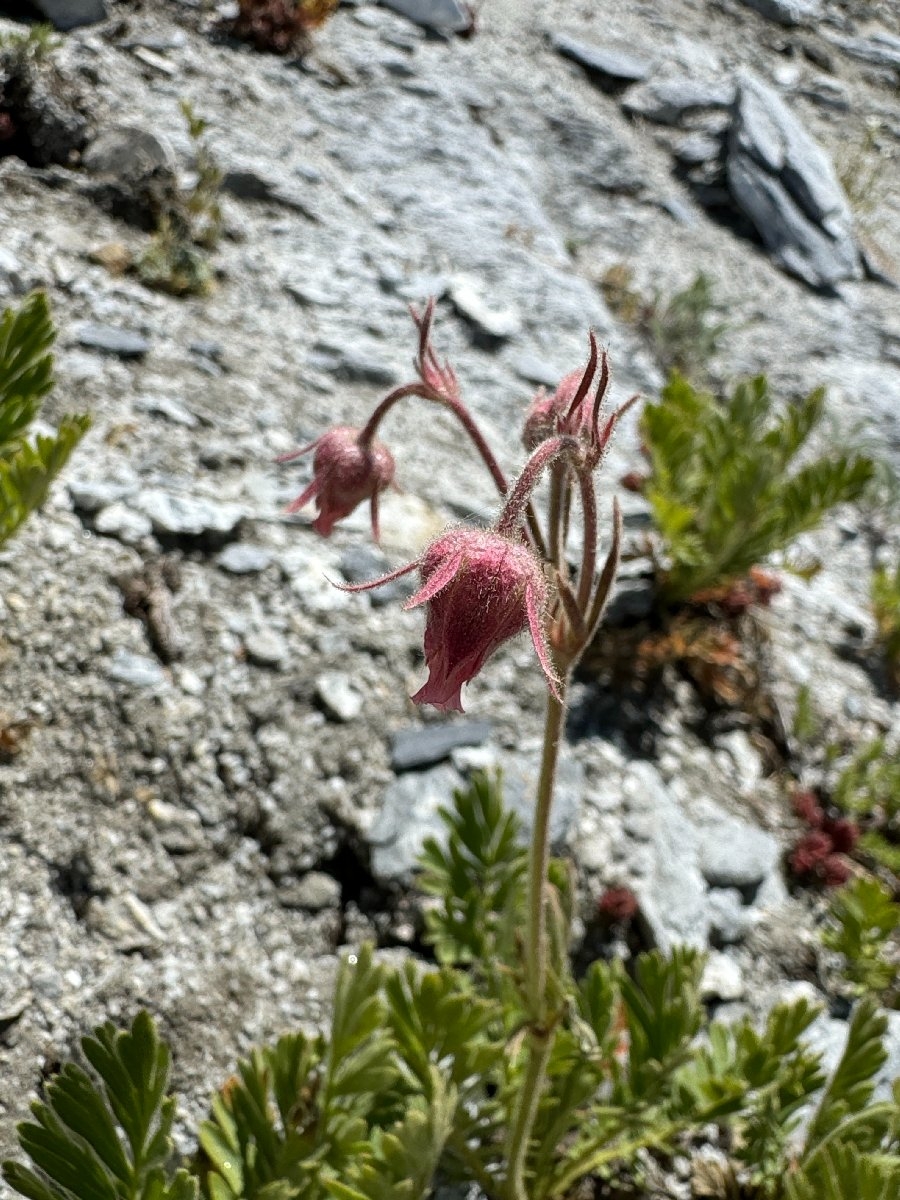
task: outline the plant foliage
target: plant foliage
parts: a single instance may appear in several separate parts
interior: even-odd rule
[[[820,389],[778,415],[763,376],[738,384],[729,400],[721,403],[674,371],[658,403],[646,405],[640,426],[652,472],[645,488],[663,544],[666,562],[660,578],[665,599],[679,603],[707,589],[720,587],[743,576],[771,553],[787,546],[798,534],[816,527],[831,507],[858,498],[873,476],[872,460],[854,453],[829,455],[797,466],[795,461],[823,416],[824,392]]]
[[[822,935],[824,944],[843,957],[842,973],[852,993],[859,996],[869,994],[880,996],[885,1004],[894,1004],[900,1001],[900,989],[897,982],[900,971],[900,905],[893,898],[889,890],[874,878],[860,876],[836,894],[830,908],[829,921]]]
[[[86,416],[64,417],[54,434],[38,434],[29,438],[30,428],[38,415],[42,400],[53,388],[51,347],[55,336],[46,295],[34,292],[17,310],[7,309],[0,320],[0,546],[13,536],[31,513],[42,505],[52,482],[89,426]]]
[[[103,1025],[81,1043],[90,1071],[68,1062],[46,1088],[46,1100],[32,1104],[33,1120],[18,1126],[20,1144],[33,1163],[33,1169],[11,1161],[3,1164],[3,1178],[16,1191],[32,1200],[192,1200],[198,1195],[197,1181],[184,1169],[171,1169],[172,1145],[170,1134],[175,1108],[174,1098],[166,1095],[170,1064],[169,1049],[160,1042],[154,1023],[146,1013],[139,1013],[129,1031],[116,1032],[111,1024]]]
[[[196,1187],[209,1200],[426,1200],[438,1181],[476,1184],[489,1200],[508,1200],[509,1138],[528,1063],[523,1036],[527,1020],[515,930],[522,920],[522,854],[515,820],[502,809],[498,781],[481,776],[446,810],[447,841],[426,847],[422,876],[434,905],[428,935],[442,965],[377,963],[370,948],[345,958],[339,972],[329,1033],[291,1033],[252,1054],[213,1099],[211,1115],[200,1130],[201,1155],[177,1175],[166,1164],[170,1101],[162,1099],[168,1062],[154,1049],[156,1070],[133,1071],[125,1105],[109,1058],[128,1036],[101,1031],[107,1058],[89,1057],[107,1086],[80,1090],[64,1104],[58,1084],[51,1085],[49,1119],[21,1128],[21,1143],[36,1169],[6,1163],[6,1178],[15,1189],[35,1200],[103,1200],[124,1197],[188,1200]],[[841,1189],[855,1171],[865,1199],[886,1200],[897,1174],[900,1097],[873,1102],[874,1082],[884,1063],[885,1021],[868,1000],[857,1005],[842,1058],[829,1078],[804,1038],[818,1011],[805,1000],[775,1007],[761,1030],[751,1019],[709,1023],[701,998],[702,955],[688,948],[640,955],[631,970],[596,960],[576,982],[560,949],[571,908],[571,887],[561,863],[553,863],[547,880],[557,946],[552,952],[555,1025],[549,1032],[547,1078],[528,1147],[526,1175],[530,1200],[567,1200],[584,1178],[634,1175],[645,1150],[663,1158],[682,1151],[689,1136],[714,1122],[722,1129],[732,1170],[752,1179],[754,1200],[791,1200],[858,1195]],[[95,1179],[129,1171],[141,1180],[104,1191]],[[158,1047],[149,1017],[136,1021],[142,1044]],[[42,1139],[48,1127],[56,1137],[50,1156]],[[54,1170],[63,1174],[63,1185],[46,1185]],[[61,1164],[91,1163],[83,1173]],[[60,1079],[82,1078],[67,1066]]]
[[[862,832],[858,846],[878,863],[900,877],[900,749],[891,750],[882,736],[860,749],[841,773],[834,788],[833,799],[840,808],[858,819]]]
[[[877,627],[878,639],[891,685],[896,690],[900,690],[900,560],[895,567],[881,566],[874,571],[871,586],[871,604]]]

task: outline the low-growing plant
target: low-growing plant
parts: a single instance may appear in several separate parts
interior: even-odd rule
[[[888,1007],[900,1007],[900,906],[887,888],[874,878],[861,875],[836,893],[830,907],[827,923],[822,934],[823,944],[843,957],[842,974],[851,994],[856,996],[873,995]]]
[[[62,42],[50,23],[37,23],[29,26],[25,31],[0,32],[0,51],[37,62],[44,61],[61,46]]]
[[[37,291],[26,299],[18,309],[6,309],[0,319],[0,547],[13,536],[32,512],[43,504],[53,480],[62,469],[89,425],[88,416],[67,416],[62,419],[54,433],[31,433],[43,400],[53,387],[53,363],[51,349],[55,336],[46,295]]]
[[[871,604],[877,627],[878,642],[884,661],[889,683],[896,690],[900,691],[900,560],[894,568],[884,565],[877,567],[873,574],[871,586]]]
[[[840,774],[833,791],[833,799],[840,809],[854,817],[862,830],[859,847],[877,863],[900,877],[900,750],[890,748],[885,738],[881,737],[860,749]]]
[[[616,263],[605,272],[601,281],[601,289],[610,308],[625,322],[634,326],[645,336],[660,366],[667,371],[675,369],[697,382],[702,381],[728,327],[727,322],[715,319],[716,305],[712,283],[705,273],[699,271],[688,286],[667,296],[658,291],[649,300],[634,287],[631,269],[624,263]]]
[[[213,276],[208,252],[215,248],[221,233],[222,217],[219,199],[223,175],[205,139],[206,122],[195,114],[190,104],[183,100],[181,107],[194,151],[195,180],[189,191],[179,197],[161,214],[158,227],[136,265],[137,274],[147,286],[176,295],[203,295],[211,289]]]
[[[229,34],[252,45],[256,50],[284,55],[308,49],[310,32],[325,23],[338,6],[338,0],[239,0],[239,13],[225,25]]]
[[[800,533],[814,529],[834,506],[859,498],[872,477],[872,460],[857,453],[834,453],[797,466],[797,460],[823,415],[824,393],[821,388],[777,414],[764,376],[740,383],[724,403],[697,389],[678,372],[672,374],[657,403],[646,404],[640,425],[651,472],[642,489],[650,503],[664,553],[657,567],[661,598],[676,605],[708,589],[724,587],[741,578],[774,551],[786,548]]]
[[[446,809],[447,840],[429,842],[423,854],[421,883],[432,900],[426,936],[439,965],[379,963],[368,946],[342,960],[328,1034],[289,1033],[251,1055],[213,1098],[210,1117],[199,1129],[199,1154],[186,1162],[173,1155],[170,1138],[174,1100],[166,1094],[169,1060],[150,1019],[141,1013],[127,1034],[105,1025],[83,1044],[90,1071],[67,1063],[18,1132],[32,1166],[4,1163],[6,1182],[33,1200],[66,1200],[126,1196],[141,1200],[295,1200],[421,1200],[440,1182],[476,1183],[488,1200],[564,1200],[585,1177],[627,1179],[648,1149],[665,1161],[688,1146],[690,1137],[712,1122],[719,1125],[731,1169],[751,1180],[755,1200],[807,1200],[852,1151],[855,1169],[880,1180],[896,1179],[899,1167],[900,1098],[873,1103],[873,1084],[885,1061],[885,1022],[870,999],[857,1004],[843,1056],[830,1077],[803,1038],[818,1012],[806,999],[776,1006],[759,1028],[750,1019],[710,1023],[699,996],[703,956],[689,948],[640,955],[627,973],[620,964],[593,962],[579,981],[568,966],[569,871],[560,860],[549,865],[551,1019],[543,1035],[546,1064],[540,1096],[530,1090],[534,1072],[527,1046],[528,998],[518,933],[526,917],[528,853],[517,818],[503,810],[498,781],[481,776]],[[522,1103],[535,1105],[520,1189],[510,1172]],[[803,1138],[796,1138],[802,1115],[811,1109]]]
[[[378,963],[370,947],[346,956],[339,972],[330,1032],[313,1036],[293,1032],[251,1056],[215,1097],[196,1160],[181,1164],[169,1154],[170,1102],[165,1096],[167,1062],[146,1016],[119,1037],[105,1026],[84,1052],[95,1073],[67,1066],[19,1132],[32,1166],[4,1164],[6,1181],[31,1200],[188,1200],[197,1193],[214,1200],[424,1200],[440,1181],[475,1186],[490,1200],[567,1200],[582,1183],[634,1171],[642,1153],[668,1158],[712,1122],[728,1131],[728,1153],[749,1174],[759,1200],[805,1200],[850,1167],[879,1187],[897,1178],[900,1096],[873,1103],[874,1082],[885,1061],[885,1022],[868,999],[856,1006],[842,1058],[829,1078],[802,1038],[817,1014],[807,1000],[775,1006],[761,1030],[749,1019],[709,1025],[701,999],[702,955],[688,946],[639,956],[630,969],[596,960],[578,980],[572,970],[574,883],[570,864],[550,856],[550,827],[556,770],[572,673],[597,631],[616,570],[622,525],[615,505],[606,561],[599,570],[596,474],[624,407],[604,416],[610,366],[591,336],[588,364],[565,378],[553,395],[538,395],[524,418],[523,441],[529,455],[517,480],[509,483],[467,407],[452,368],[439,360],[432,344],[433,302],[417,324],[416,379],[385,396],[363,427],[335,426],[286,459],[313,452],[313,477],[289,511],[316,500],[314,527],[321,535],[366,501],[377,538],[379,494],[394,480],[394,458],[376,436],[382,420],[402,400],[414,398],[444,407],[469,436],[502,497],[499,515],[488,528],[453,527],[435,539],[416,560],[371,583],[343,586],[360,592],[418,569],[421,584],[405,607],[427,606],[424,644],[428,678],[414,700],[461,711],[462,688],[510,637],[528,631],[548,690],[544,742],[529,840],[502,804],[498,781],[481,776],[443,813],[448,838],[424,846],[421,885],[428,899],[425,939],[438,965]],[[570,515],[581,506],[581,554],[575,571],[567,555]],[[545,474],[550,493],[544,522],[531,500]],[[802,1114],[813,1105],[804,1137],[797,1136]]]

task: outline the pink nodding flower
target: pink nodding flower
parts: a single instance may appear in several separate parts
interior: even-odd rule
[[[373,582],[344,586],[347,591],[367,590],[419,568],[423,586],[403,605],[408,609],[428,604],[423,648],[430,677],[411,699],[443,709],[462,711],[461,686],[472,679],[501,644],[528,628],[542,668],[552,691],[558,696],[558,682],[550,656],[543,624],[547,596],[545,580],[538,559],[525,544],[492,530],[454,529],[440,536],[429,545],[418,560]]]
[[[318,514],[312,527],[323,536],[329,536],[336,522],[347,516],[362,502],[370,500],[373,535],[376,541],[379,537],[378,514],[378,496],[394,480],[395,466],[393,457],[383,444],[376,442],[364,446],[358,428],[336,425],[307,446],[279,457],[278,462],[290,461],[314,449],[312,482],[287,508],[287,513],[294,513],[315,497]]]

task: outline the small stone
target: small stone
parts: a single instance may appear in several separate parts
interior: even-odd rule
[[[105,0],[32,0],[33,6],[59,31],[68,31],[81,26],[97,23],[106,19],[107,13]]]
[[[740,0],[744,5],[754,10],[767,19],[786,27],[792,27],[814,22],[823,15],[821,0]]]
[[[196,428],[199,423],[198,418],[178,400],[173,397],[155,394],[146,394],[135,397],[133,404],[136,411],[161,416],[173,424],[188,428]]]
[[[8,248],[0,246],[0,294],[20,294],[26,290],[26,286],[20,262]]]
[[[644,81],[650,73],[651,65],[649,61],[617,48],[586,43],[564,34],[556,34],[552,36],[552,44],[560,54],[578,63],[595,79],[604,91],[613,92],[629,84]]]
[[[471,27],[472,19],[465,6],[457,0],[384,0],[385,7],[390,8],[420,25],[444,33],[463,33]]]
[[[156,687],[166,682],[167,678],[165,671],[158,661],[149,657],[119,649],[107,667],[107,673],[110,678],[137,688],[147,688]]]
[[[464,720],[423,726],[418,728],[402,730],[393,735],[391,750],[391,766],[396,773],[417,769],[440,762],[449,757],[451,751],[461,746],[480,746],[491,736],[492,726],[489,722]]]
[[[116,502],[102,508],[95,516],[93,526],[97,533],[114,538],[126,545],[136,546],[152,534],[152,525],[150,519],[142,513],[136,511],[123,502]]]
[[[295,881],[280,884],[278,890],[279,901],[286,907],[315,912],[339,907],[341,900],[341,887],[338,880],[324,872],[311,871]]]
[[[653,79],[630,88],[622,100],[622,106],[630,115],[663,125],[679,125],[688,115],[707,109],[728,109],[734,101],[734,86],[728,82],[706,81],[676,76],[667,78]]]
[[[265,547],[243,542],[237,542],[229,545],[217,556],[216,563],[223,570],[230,574],[239,575],[255,574],[265,570],[271,563],[273,559],[272,552]]]
[[[711,938],[714,943],[722,946],[736,944],[742,941],[749,930],[751,919],[740,892],[735,888],[712,888],[708,895],[708,904],[710,916],[710,930]]]
[[[150,341],[142,335],[116,327],[90,322],[84,322],[76,330],[77,341],[82,346],[126,360],[143,359],[150,349]]]
[[[67,486],[73,505],[76,510],[90,515],[109,505],[128,498],[137,491],[137,480],[93,479],[74,479],[68,481]]]
[[[710,801],[701,801],[693,807],[691,815],[697,827],[698,863],[703,876],[711,887],[734,887],[742,891],[756,888],[771,874],[776,871],[780,857],[779,845],[773,836],[742,820],[726,813]]]
[[[177,160],[171,143],[159,134],[135,125],[119,124],[106,127],[90,144],[83,155],[83,165],[90,174],[135,178],[161,169],[174,176],[177,171]]]
[[[449,291],[450,299],[459,313],[472,327],[476,343],[489,349],[517,335],[521,329],[521,321],[518,315],[511,310],[492,309],[482,295],[478,281],[466,276],[458,276],[451,281]]]
[[[549,388],[555,389],[566,373],[565,369],[561,370],[547,360],[529,351],[522,351],[510,360],[510,364],[517,375],[527,382]]]
[[[448,765],[440,765],[427,771],[406,775],[398,779],[386,789],[381,810],[367,834],[367,839],[371,847],[370,865],[375,878],[384,883],[409,881],[417,865],[425,839],[430,836],[446,838],[446,829],[439,815],[439,809],[451,803],[453,793],[461,784],[461,777]]]
[[[316,678],[316,694],[329,716],[340,722],[348,722],[358,716],[363,706],[363,697],[353,686],[348,676],[344,672],[332,671],[323,673]]]
[[[155,533],[165,536],[214,542],[224,542],[235,535],[238,527],[245,514],[242,507],[234,503],[216,502],[200,497],[174,494],[160,489],[143,489],[135,499],[135,506],[150,519]]]
[[[279,634],[272,630],[265,629],[252,632],[246,636],[244,644],[248,660],[258,666],[278,670],[286,664],[289,656],[289,650],[286,642]]]
[[[701,980],[701,995],[704,1000],[716,1000],[726,1002],[739,1000],[744,994],[745,989],[742,972],[738,963],[722,952],[712,951],[707,960]]]

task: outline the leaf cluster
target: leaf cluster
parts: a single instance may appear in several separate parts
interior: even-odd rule
[[[709,361],[715,354],[728,327],[727,323],[715,319],[716,304],[711,279],[700,271],[688,286],[667,296],[658,290],[650,300],[633,286],[632,271],[626,263],[616,263],[605,272],[601,281],[601,287],[609,307],[625,322],[636,327],[646,338],[660,366],[667,371],[676,369],[697,382],[705,377]]]
[[[89,426],[86,416],[64,417],[54,434],[38,434],[29,438],[30,428],[38,415],[42,401],[53,388],[51,347],[55,336],[46,296],[39,292],[27,297],[18,310],[6,309],[0,319],[0,546],[13,536],[31,513],[42,505],[52,482]]]
[[[858,847],[895,875],[900,876],[900,749],[890,749],[882,736],[860,749],[841,773],[834,787],[833,799],[841,809],[858,819],[862,832]]]
[[[900,905],[893,898],[891,892],[875,879],[861,876],[836,893],[830,907],[828,922],[822,934],[823,943],[843,957],[843,976],[856,996],[871,994],[879,996],[886,1005],[900,1004],[900,988],[897,983],[900,972]]]
[[[36,1200],[196,1200],[199,1185],[187,1170],[172,1167],[171,1128],[175,1111],[175,1099],[167,1094],[171,1053],[159,1039],[153,1020],[143,1011],[135,1019],[130,1030],[117,1032],[109,1022],[81,1041],[83,1052],[91,1070],[68,1062],[46,1088],[46,1100],[32,1104],[33,1120],[19,1125],[19,1142],[33,1164],[33,1169],[12,1161],[3,1163],[3,1178],[17,1193]]]
[[[667,558],[659,580],[666,601],[680,603],[702,591],[723,586],[746,575],[752,567],[808,529],[813,529],[835,505],[859,498],[873,476],[872,460],[855,452],[833,454],[796,466],[796,461],[822,417],[825,393],[819,389],[778,415],[763,376],[740,383],[724,403],[695,388],[686,378],[674,371],[658,403],[646,405],[640,426],[651,470],[645,489]]]
[[[49,1159],[29,1124],[19,1134],[36,1170],[7,1163],[5,1175],[14,1188],[36,1200],[93,1200],[107,1195],[188,1199],[194,1187],[211,1200],[425,1200],[439,1181],[476,1184],[489,1200],[508,1200],[509,1139],[529,1060],[524,1043],[527,1018],[515,931],[522,918],[522,854],[517,821],[503,810],[497,781],[481,777],[446,811],[447,845],[429,844],[422,871],[434,904],[428,928],[441,965],[377,963],[370,948],[344,960],[338,978],[331,1029],[319,1034],[291,1033],[251,1054],[213,1100],[211,1114],[200,1130],[200,1153],[185,1180],[160,1159],[170,1118],[162,1068],[141,1077],[129,1104],[144,1116],[127,1148],[114,1122],[132,1137],[129,1112],[113,1094],[116,1073],[94,1064],[105,1083],[68,1108],[37,1106],[65,1117]],[[900,1100],[872,1102],[874,1080],[884,1063],[885,1022],[868,999],[857,1005],[843,1056],[829,1079],[803,1038],[817,1012],[806,1000],[775,1008],[761,1031],[749,1020],[709,1024],[701,999],[702,955],[690,948],[641,955],[630,969],[598,961],[576,982],[563,949],[572,905],[567,871],[554,862],[548,876],[552,934],[553,1012],[547,1075],[526,1157],[529,1200],[566,1200],[583,1179],[634,1173],[638,1156],[648,1150],[665,1157],[683,1148],[685,1138],[713,1121],[726,1132],[733,1165],[750,1171],[759,1200],[810,1200],[855,1170],[877,1200],[897,1173]],[[109,1131],[111,1124],[127,1163],[146,1163],[149,1128],[158,1193],[141,1184],[110,1194],[67,1174],[64,1191],[46,1184],[69,1154],[83,1155],[87,1145],[107,1169],[123,1170]],[[484,879],[482,899],[472,890]]]

